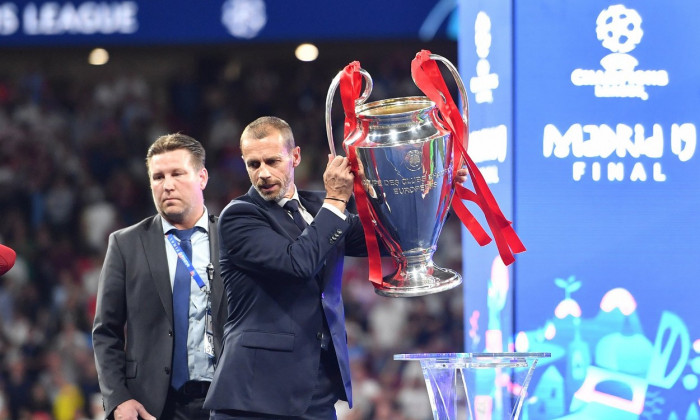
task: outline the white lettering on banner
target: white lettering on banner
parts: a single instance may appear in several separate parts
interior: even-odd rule
[[[499,177],[498,166],[494,165],[489,165],[485,166],[478,167],[484,179],[487,184],[496,184],[500,181]]]
[[[669,81],[668,73],[663,70],[646,70],[618,69],[611,71],[575,69],[571,75],[571,80],[574,85],[579,86],[594,86],[594,93],[596,97],[637,97],[644,100],[648,99],[648,94],[645,90],[645,86],[667,86]]]
[[[649,134],[643,124],[636,124],[632,127],[625,124],[617,124],[614,130],[608,125],[589,125],[573,124],[562,133],[554,124],[547,124],[544,129],[543,140],[543,154],[545,158],[555,158],[564,159],[572,156],[577,159],[590,158],[606,159],[610,158],[659,159],[663,158],[665,137],[662,124],[653,124]],[[606,164],[596,161],[590,162],[590,176],[588,173],[589,163],[583,160],[575,160],[572,165],[572,177],[576,182],[588,177],[594,181],[600,181],[604,170],[608,181],[622,181],[626,180],[643,182],[649,179],[658,182],[663,182],[667,179],[660,162],[652,162],[651,167],[651,178],[648,174],[648,162],[636,161],[629,172],[625,172],[625,163],[611,160]],[[697,130],[693,123],[671,124],[670,137],[670,151],[681,162],[686,162],[694,156],[697,143]]]
[[[661,126],[657,124],[653,124],[651,136],[647,137],[642,124],[635,124],[634,128],[624,124],[618,124],[615,130],[605,124],[599,126],[574,124],[562,135],[553,124],[546,124],[544,131],[543,151],[545,158],[553,155],[560,158],[567,157],[570,153],[575,157],[598,157],[607,158],[613,153],[622,158],[628,155],[637,158],[644,156],[652,158],[660,158],[663,154],[663,134]]]
[[[695,125],[686,123],[681,125],[675,124],[672,125],[671,136],[671,152],[677,155],[680,161],[685,162],[689,160],[694,155],[697,141],[697,134]]]
[[[608,162],[606,167],[608,181],[625,181],[625,165],[621,162]],[[629,181],[647,181],[647,167],[641,162],[635,162],[629,175]],[[586,175],[587,163],[583,161],[575,161],[572,166],[572,177],[574,181],[582,181]],[[666,176],[663,172],[662,167],[660,162],[654,162],[651,166],[652,172],[651,179],[656,182],[663,182],[667,180]],[[600,162],[595,161],[591,163],[591,173],[590,178],[594,181],[600,181],[602,168]]]
[[[490,17],[483,11],[479,11],[476,17],[474,25],[475,34],[474,38],[476,53],[479,58],[476,64],[476,75],[470,79],[469,89],[474,95],[475,103],[494,103],[493,91],[499,87],[499,75],[491,72],[491,67],[488,59],[492,44],[492,36],[491,31],[492,25]],[[507,156],[508,140],[507,125],[502,124],[495,127],[490,127],[470,132],[467,150],[470,157],[477,164],[490,161],[504,162]],[[497,184],[499,180],[499,166],[494,164],[478,167],[487,184]]]
[[[508,133],[506,125],[501,124],[495,127],[491,127],[473,131],[469,133],[468,147],[467,151],[469,155],[476,164],[491,161],[496,161],[503,163],[507,157],[508,145]],[[499,182],[498,165],[490,165],[488,166],[480,166],[479,168],[487,183],[490,184],[496,184]]]
[[[473,131],[469,133],[468,148],[467,150],[470,157],[477,163],[493,160],[497,160],[501,163],[505,161],[507,155],[508,137],[507,126],[502,124],[495,127],[491,127]]]
[[[17,7],[12,3],[4,3],[0,5],[0,35],[11,35],[15,33],[19,28],[19,20],[18,16]]]
[[[99,34],[130,34],[138,31],[138,22],[137,18],[138,6],[135,2],[127,1],[125,2],[84,2],[77,5],[70,3],[45,2],[38,5],[34,3],[28,3],[24,9],[22,16],[24,33],[28,35]]]

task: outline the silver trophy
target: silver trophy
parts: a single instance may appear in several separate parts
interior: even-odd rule
[[[433,262],[433,255],[454,194],[453,140],[451,132],[441,123],[435,103],[426,97],[404,97],[365,103],[372,90],[372,78],[365,70],[359,69],[366,86],[355,103],[356,129],[346,136],[343,146],[346,153],[353,147],[357,160],[358,176],[368,201],[374,230],[395,260],[397,268],[393,274],[383,277],[381,284],[374,283],[376,293],[383,296],[402,297],[426,295],[454,288],[462,282],[461,276],[453,270],[438,267]],[[340,83],[342,71],[332,81],[326,100],[326,128],[331,153],[335,154],[331,120],[331,110],[334,94]],[[463,119],[466,124],[468,106],[464,86],[457,71],[451,63],[441,56],[432,54],[430,58],[444,63],[455,78],[462,98]]]

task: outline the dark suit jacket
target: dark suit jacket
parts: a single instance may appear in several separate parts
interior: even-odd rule
[[[366,256],[366,248],[362,227],[357,216],[348,214],[347,220],[343,220],[329,210],[322,208],[324,194],[299,191],[300,201],[309,212],[316,215],[314,221],[302,234],[284,209],[274,202],[265,201],[252,187],[247,194],[233,201],[223,210],[220,219],[221,268],[228,299],[229,315],[224,334],[224,350],[203,407],[211,409],[230,409],[284,416],[297,416],[303,414],[309,405],[316,382],[321,350],[317,334],[322,329],[322,317],[324,312],[329,326],[348,402],[352,397],[343,304],[341,296],[341,279],[344,255]]]
[[[99,281],[96,312],[93,328],[93,341],[99,382],[103,399],[103,404],[108,417],[112,417],[114,409],[123,402],[133,398],[142,403],[148,412],[157,417],[161,415],[169,388],[173,348],[173,313],[172,292],[161,219],[157,214],[134,225],[111,234]],[[210,216],[209,227],[210,249],[215,268],[214,280],[211,285],[211,293],[216,355],[220,354],[226,309],[223,300],[223,287],[218,266],[218,233],[215,217]]]

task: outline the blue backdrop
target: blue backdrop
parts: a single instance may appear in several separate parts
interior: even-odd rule
[[[491,274],[495,246],[479,249],[468,235],[464,241],[466,347],[470,352],[487,350],[493,315],[499,317],[503,349],[552,352],[552,357],[539,366],[522,416],[532,419],[700,419],[700,330],[695,299],[700,293],[700,256],[697,249],[700,165],[696,153],[700,103],[699,59],[693,53],[700,38],[700,28],[693,22],[700,13],[700,3],[693,1],[637,1],[633,2],[537,0],[513,2],[463,2],[460,18],[460,70],[465,81],[474,76],[480,58],[474,38],[484,14],[490,18],[492,47],[487,59],[500,82],[491,102],[472,106],[472,131],[504,122],[514,146],[508,149],[513,178],[502,176],[494,186],[529,251],[519,255],[510,273],[507,303],[499,316],[492,308],[504,272]],[[497,132],[490,141],[497,144]]]
[[[121,45],[186,44],[255,41],[306,41],[420,37],[424,39],[443,38],[448,34],[448,17],[454,6],[456,0],[431,0],[416,2],[393,0],[374,1],[366,0],[338,3],[319,0],[292,1],[274,0],[208,0],[204,1],[176,0],[68,1],[0,1],[0,45]]]

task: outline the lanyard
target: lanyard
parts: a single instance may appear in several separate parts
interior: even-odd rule
[[[178,257],[184,264],[189,272],[191,276],[195,281],[200,289],[206,293],[209,294],[208,290],[206,290],[206,285],[199,274],[195,269],[192,264],[187,257],[177,241],[175,239],[173,234],[168,234],[167,236],[168,240],[174,249]]]
[[[173,234],[168,234],[167,236],[168,240],[174,249],[178,257],[185,265],[191,276],[195,281],[201,290],[205,293],[207,300],[205,315],[205,339],[204,344],[205,348],[205,352],[212,360],[215,356],[213,328],[213,321],[211,311],[211,298],[210,293],[198,272],[194,268],[192,263],[187,257],[177,241],[175,239]],[[210,284],[213,280],[214,268],[211,261],[207,267],[207,273]]]

